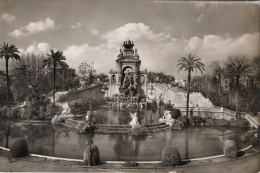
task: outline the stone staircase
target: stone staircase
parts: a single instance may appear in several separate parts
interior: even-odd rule
[[[187,95],[186,91],[177,87],[172,87],[171,85],[160,83],[156,83],[152,84],[156,91],[156,95],[155,93],[156,98],[158,98],[162,95],[164,99],[164,101],[166,101],[170,100],[173,105],[174,103],[175,107],[185,107],[186,105],[187,98],[186,94]],[[194,93],[190,93],[190,107],[196,107],[198,104],[198,107],[213,108],[214,108],[214,106],[211,101],[207,98],[205,98],[200,92],[196,92]]]
[[[79,122],[79,121],[71,119],[67,119],[67,121],[66,119],[64,125],[65,125],[72,128],[76,128]]]

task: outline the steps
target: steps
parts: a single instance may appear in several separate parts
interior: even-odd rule
[[[67,119],[67,121],[66,119],[64,125],[74,128],[76,128],[79,122],[79,121],[71,119]]]
[[[156,91],[156,98],[158,98],[162,95],[165,101],[171,100],[171,103],[175,105],[175,107],[185,107],[186,105],[186,95],[187,95],[186,91],[177,87],[173,87],[169,85],[161,83],[156,83],[153,85]],[[197,105],[199,106],[197,107],[213,108],[214,106],[211,101],[207,98],[205,98],[200,92],[196,92],[194,93],[190,93],[190,107],[194,107]]]

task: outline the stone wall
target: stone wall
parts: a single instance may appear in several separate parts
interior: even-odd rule
[[[64,95],[57,100],[60,102],[69,102],[75,100],[85,99],[88,98],[92,98],[98,101],[103,100],[105,97],[105,93],[101,91],[101,86],[103,85],[95,85],[97,86],[92,86],[85,88],[74,90],[69,91],[66,95]]]
[[[107,93],[108,91],[107,96],[110,97],[111,97],[115,94],[119,94],[119,84],[110,84],[108,85],[108,89]]]

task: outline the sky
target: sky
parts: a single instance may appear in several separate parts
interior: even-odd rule
[[[228,56],[244,55],[251,59],[260,55],[260,8],[259,3],[255,2],[216,2],[192,1],[188,2],[172,1],[142,1],[87,0],[0,0],[0,45],[4,42],[11,43],[18,47],[21,53],[47,54],[51,49],[63,51],[68,63],[70,67],[78,69],[80,63],[84,62],[93,63],[98,72],[108,73],[111,68],[115,69],[115,61],[124,41],[129,39],[133,41],[142,61],[141,68],[150,71],[162,72],[173,75],[178,79],[180,79],[186,76],[186,72],[178,72],[177,63],[178,59],[190,53],[198,55],[206,66],[208,71],[208,65],[213,61],[225,61]],[[0,69],[4,69],[4,61],[0,61]]]

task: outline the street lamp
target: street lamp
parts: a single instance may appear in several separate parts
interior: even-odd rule
[[[89,158],[90,162],[89,160],[89,166],[92,166],[91,160],[92,160],[91,145],[91,130],[92,116],[92,103],[90,99],[89,104],[90,108],[89,109],[90,115],[89,120],[88,124],[89,122],[89,129],[90,127],[89,136],[89,152],[90,150]]]

